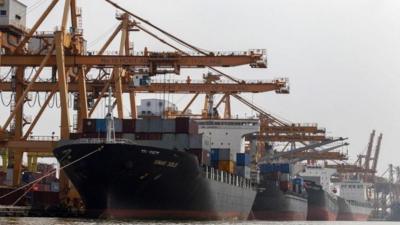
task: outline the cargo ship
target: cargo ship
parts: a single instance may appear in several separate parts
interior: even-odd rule
[[[241,144],[241,132],[247,132],[245,122],[240,120],[225,120],[221,121],[207,120],[195,120],[188,118],[163,119],[151,113],[151,117],[147,116],[138,119],[120,120],[115,119],[108,115],[106,119],[88,119],[84,121],[83,133],[71,135],[71,140],[61,141],[58,147],[54,149],[54,154],[62,166],[77,160],[80,161],[64,169],[67,175],[79,193],[86,207],[87,216],[106,218],[115,218],[196,220],[247,219],[256,195],[256,190],[251,180],[245,177],[234,174],[235,164],[232,159],[239,152],[240,148],[231,151],[223,150],[224,145],[235,146],[235,142]],[[220,160],[212,166],[210,154],[212,147],[217,153],[228,152],[226,160]],[[251,132],[255,129],[251,120],[249,127]],[[113,126],[116,138],[110,138],[112,133]],[[223,131],[224,139],[218,134]],[[222,146],[217,152],[215,146]],[[225,134],[232,131],[231,135]]]
[[[336,176],[332,179],[333,183],[333,189],[338,197],[338,207],[339,207],[337,220],[350,221],[367,221],[370,215],[373,210],[373,205],[368,194],[368,190],[372,185],[372,183],[364,182],[360,174],[341,174],[340,176]]]
[[[307,220],[318,221],[334,221],[337,219],[338,211],[338,199],[336,195],[332,192],[331,188],[330,179],[332,175],[337,171],[331,168],[326,168],[320,165],[311,165],[309,164],[305,166],[305,172],[299,174],[305,179],[305,186],[308,196],[308,209]]]
[[[290,170],[291,164],[287,163],[275,163],[273,164],[263,164],[259,165],[260,169],[260,181],[255,201],[252,208],[251,219],[262,220],[288,221],[293,220],[307,220],[307,194],[304,188],[304,183],[302,178],[298,177],[292,178],[290,174]]]

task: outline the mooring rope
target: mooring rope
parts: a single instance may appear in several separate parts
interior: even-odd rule
[[[2,196],[0,196],[0,199],[4,198],[23,189],[32,185],[28,190],[32,188],[34,184],[35,184],[47,177],[51,176],[52,175],[57,172],[57,169],[53,169],[53,170],[41,177],[14,190]],[[81,160],[86,158],[92,155],[97,152],[101,151],[104,147],[104,145],[101,146],[93,151],[69,163],[64,166],[60,167],[60,171],[61,170],[70,166],[80,161]],[[30,191],[26,191],[20,198],[21,198],[29,192]],[[17,203],[16,202],[14,202],[13,205]]]

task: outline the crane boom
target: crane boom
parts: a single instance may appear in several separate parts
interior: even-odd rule
[[[281,89],[287,87],[287,82],[281,79],[270,81],[260,81],[252,83],[214,83],[208,84],[200,82],[187,82],[184,80],[173,80],[169,83],[159,82],[153,82],[149,85],[143,86],[132,87],[128,81],[122,81],[122,91],[127,94],[131,91],[147,93],[163,93],[167,92],[172,93],[240,93],[244,92],[255,93],[274,91],[278,93]],[[51,82],[36,82],[32,84],[30,91],[35,92],[50,92],[58,84]],[[101,90],[106,85],[107,81],[103,80],[86,80],[86,90]],[[0,81],[0,90],[3,92],[12,92],[12,82],[10,81],[4,82]],[[78,82],[70,81],[68,84],[68,92],[79,92],[79,86]],[[113,86],[113,81],[109,83]]]
[[[329,152],[338,148],[349,145],[347,144],[349,143],[345,143],[341,144],[324,149],[318,151],[308,152],[301,152],[290,154],[284,157],[286,158],[295,159],[292,161],[297,162],[305,160],[347,160],[348,158],[346,155],[339,152]]]
[[[280,152],[276,154],[264,157],[263,160],[269,160],[278,159],[278,158],[287,156],[291,154],[295,154],[301,152],[311,149],[315,149],[315,148],[319,147],[336,142],[345,140],[348,138],[344,138],[340,137],[341,138],[329,139],[325,140],[319,143],[316,143],[312,144],[302,147],[298,148],[285,152]]]
[[[368,145],[367,152],[365,158],[364,167],[368,170],[370,166],[370,162],[372,151],[373,146],[373,142],[375,135],[375,131],[374,129],[370,135],[370,137]]]
[[[381,145],[381,141],[382,141],[383,134],[381,133],[378,138],[378,140],[375,150],[375,152],[373,160],[373,164],[371,169],[374,171],[376,171],[377,167],[377,165],[379,157]]]

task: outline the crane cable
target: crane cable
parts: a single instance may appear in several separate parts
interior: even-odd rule
[[[0,81],[4,81],[5,80],[10,76],[13,71],[13,70],[11,67],[10,69],[6,75],[4,76],[6,77],[0,78]]]
[[[51,105],[49,100],[48,107],[52,109],[54,107],[55,103],[55,96],[56,98],[55,94],[51,99],[52,99],[52,101]],[[47,92],[46,95],[47,96]],[[47,97],[45,98],[47,99]]]
[[[150,26],[155,29],[174,40],[182,45],[195,50],[205,55],[207,55],[209,54],[205,51],[203,51],[196,47],[171,34],[162,29],[158,27],[141,17],[140,17],[125,9],[110,0],[105,0],[116,8],[121,10],[135,18]]]
[[[45,178],[50,176],[56,173],[57,171],[57,169],[53,169],[53,170],[49,172],[41,177],[18,188],[13,190],[8,193],[3,195],[4,196],[0,196],[0,199],[2,199],[18,191],[28,187],[31,185],[33,186],[35,184],[39,182]],[[101,145],[100,147],[85,155],[65,165],[61,167],[60,166],[60,170],[64,169],[86,158],[92,155],[97,152],[101,151],[104,147],[104,145]],[[13,205],[17,203],[15,202],[14,202]],[[24,196],[27,192],[23,194]]]
[[[33,104],[30,103],[30,101],[27,101],[28,106],[31,108],[35,106],[38,99],[39,92],[36,92]]]
[[[153,24],[141,17],[140,17],[125,9],[110,0],[105,0],[116,8],[121,10],[146,24],[162,33],[175,41],[188,48],[196,51],[204,55],[209,55],[209,53],[184,41],[181,39],[173,35]],[[241,82],[237,79],[213,67],[207,66],[212,70],[220,74],[235,82],[239,83]],[[189,54],[187,53],[186,53],[178,48],[173,46],[160,38],[156,38],[158,39],[163,43],[187,55]],[[142,30],[147,33],[150,31]],[[140,28],[142,26],[134,25]],[[155,37],[154,33],[152,36]]]
[[[3,106],[8,107],[9,107],[13,99],[12,95],[13,95],[13,94],[10,96],[10,100],[8,104],[7,105],[4,101],[2,92],[0,92],[0,98],[3,105]]]

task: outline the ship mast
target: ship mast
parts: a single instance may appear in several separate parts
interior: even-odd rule
[[[106,143],[114,143],[115,141],[115,131],[113,113],[112,94],[112,89],[113,88],[109,87],[108,100],[107,110],[108,110],[106,117],[107,123],[107,130]]]

